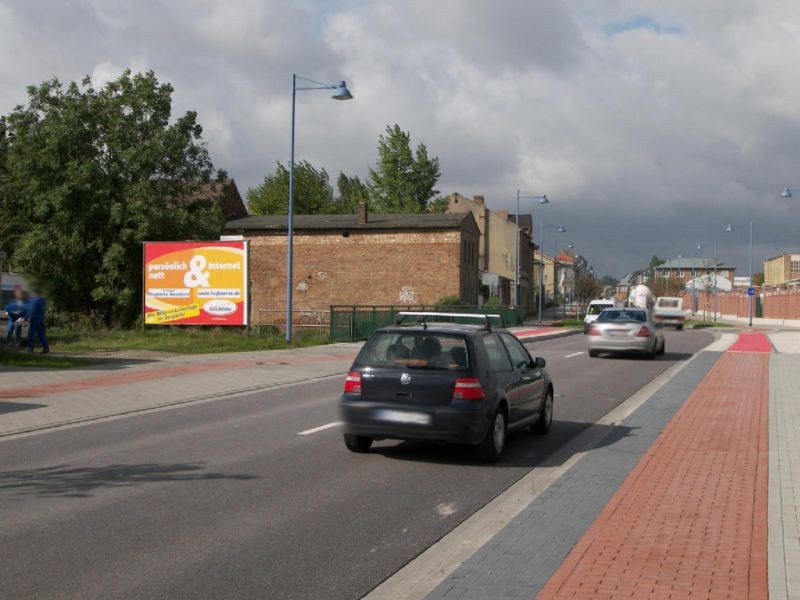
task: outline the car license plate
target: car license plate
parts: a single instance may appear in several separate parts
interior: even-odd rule
[[[431,423],[431,416],[425,413],[411,412],[392,410],[379,410],[376,414],[376,418],[397,423],[401,423],[427,425]]]
[[[612,330],[608,332],[609,335],[613,337],[619,337],[626,336],[628,335],[628,331],[624,330]]]

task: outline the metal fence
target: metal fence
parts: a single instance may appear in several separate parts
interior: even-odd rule
[[[330,313],[325,310],[292,310],[292,327],[308,330],[316,330],[321,332],[328,328],[330,321]],[[258,309],[258,320],[256,324],[256,335],[259,336],[266,332],[285,331],[286,314],[285,310],[273,309]]]
[[[377,329],[393,324],[399,312],[404,311],[433,311],[459,313],[494,314],[500,314],[505,326],[512,326],[523,325],[524,311],[520,308],[476,306],[430,306],[426,305],[408,306],[337,305],[330,307],[330,343],[351,342],[367,339]]]

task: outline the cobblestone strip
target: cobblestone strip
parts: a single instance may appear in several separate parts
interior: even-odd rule
[[[727,353],[714,367],[633,471],[545,587],[541,591],[538,598],[656,598],[767,598],[767,528],[768,394],[769,353]]]
[[[532,598],[556,570],[636,464],[721,355],[716,352],[701,352],[679,374],[660,389],[642,406],[621,423],[613,428],[600,444],[585,455],[577,464],[526,507],[502,530],[440,584],[427,598],[440,599]]]
[[[800,598],[800,355],[772,354],[770,364],[770,382],[769,386],[770,406],[769,495],[769,537],[768,554],[769,600],[782,600],[790,598]]]

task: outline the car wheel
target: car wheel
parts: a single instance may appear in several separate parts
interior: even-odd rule
[[[665,340],[662,340],[662,341],[658,354],[663,355],[665,354]]]
[[[531,431],[537,435],[545,435],[550,432],[553,416],[553,396],[552,391],[548,390],[546,394],[543,402],[539,420],[531,426]]]
[[[599,353],[597,350],[591,349],[587,351],[589,352],[588,353],[589,357],[597,357]]]
[[[373,442],[373,439],[368,437],[345,434],[344,437],[345,444],[348,449],[353,452],[360,453],[368,452]]]
[[[685,327],[681,324],[677,325],[676,326],[676,330],[679,331],[683,330],[683,327]]]
[[[647,358],[650,360],[655,360],[657,354],[658,348],[658,344],[659,343],[655,342],[651,351],[647,354]]]
[[[478,451],[482,459],[487,462],[496,462],[500,457],[504,448],[507,429],[505,413],[502,409],[498,408],[494,414],[485,437],[483,441],[479,444]]]

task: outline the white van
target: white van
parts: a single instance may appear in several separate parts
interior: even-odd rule
[[[622,303],[618,300],[614,299],[598,299],[590,301],[590,302],[585,315],[584,322],[584,333],[587,333],[589,327],[597,318],[602,311],[607,308],[618,308],[622,307]]]

